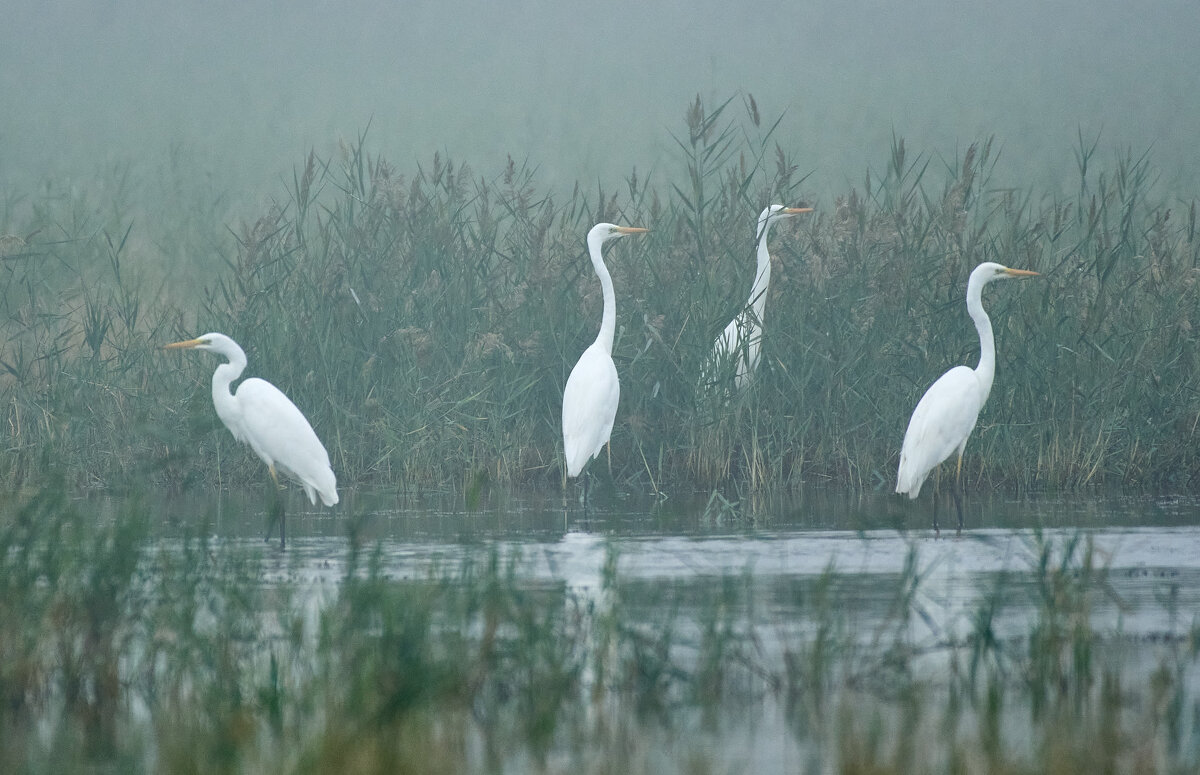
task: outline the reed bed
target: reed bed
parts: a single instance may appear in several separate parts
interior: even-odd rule
[[[650,227],[651,235],[610,246],[607,258],[617,289],[618,330],[614,354],[623,386],[610,449],[591,467],[601,485],[638,490],[792,487],[807,483],[890,488],[908,415],[925,388],[948,367],[977,359],[977,340],[963,305],[967,274],[982,260],[1040,271],[1043,278],[985,294],[998,342],[997,380],[963,464],[967,482],[1022,488],[1193,488],[1199,465],[1196,339],[1200,261],[1195,201],[1159,201],[1150,157],[1121,153],[1103,158],[1096,140],[1078,140],[1078,189],[1066,196],[997,188],[988,183],[1000,150],[984,138],[953,159],[912,152],[899,137],[857,185],[844,192],[809,192],[797,152],[777,144],[773,126],[748,96],[713,106],[694,101],[677,136],[678,169],[631,173],[616,191],[584,184],[563,192],[540,187],[535,165],[512,161],[486,174],[440,154],[408,171],[368,152],[365,135],[329,159],[309,154],[275,204],[245,217],[219,242],[189,214],[180,216],[178,237],[193,244],[163,246],[171,224],[148,227],[112,206],[98,213],[71,197],[38,197],[35,207],[7,207],[2,225],[0,400],[7,449],[0,474],[17,485],[56,462],[72,487],[186,486],[261,482],[260,471],[218,425],[207,395],[213,359],[162,354],[158,345],[211,330],[229,333],[249,352],[250,373],[275,381],[305,411],[328,447],[341,484],[473,490],[489,484],[558,486],[564,480],[558,419],[565,376],[598,329],[600,290],[585,254],[582,235],[598,220]],[[817,211],[776,229],[762,365],[750,390],[715,397],[696,387],[702,363],[716,335],[745,303],[753,275],[754,217],[766,203],[815,204]],[[174,270],[157,262],[190,249],[209,258]]]
[[[317,582],[252,544],[212,542],[202,524],[177,541],[154,538],[150,514],[134,500],[104,520],[84,510],[57,486],[2,504],[0,527],[0,768],[7,772],[144,771],[165,772],[717,772],[750,766],[818,772],[1188,772],[1200,765],[1194,697],[1200,632],[1164,597],[1169,630],[1134,637],[1094,620],[1092,611],[1113,595],[1106,570],[1084,536],[1028,534],[1024,566],[996,577],[958,627],[943,624],[931,639],[923,603],[928,580],[916,543],[879,605],[884,614],[868,628],[858,621],[855,589],[836,567],[782,591],[805,625],[772,620],[768,601],[750,573],[711,580],[700,589],[624,580],[612,549],[595,590],[522,579],[520,553],[487,548],[413,578],[391,578],[379,550],[358,541],[355,517],[334,584]],[[999,624],[1008,605],[1031,613],[1016,626]]]

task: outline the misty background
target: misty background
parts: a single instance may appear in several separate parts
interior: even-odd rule
[[[860,184],[865,170],[884,168],[892,135],[905,138],[909,151],[952,160],[971,142],[994,135],[1000,152],[996,181],[1045,193],[1074,185],[1077,139],[1099,140],[1099,161],[1148,151],[1166,194],[1192,196],[1200,166],[1193,149],[1200,122],[1200,2],[1182,0],[1137,4],[1107,0],[952,2],[948,0],[743,3],[716,0],[586,3],[559,0],[355,2],[225,0],[177,3],[143,0],[6,2],[0,32],[0,181],[10,210],[48,181],[80,187],[113,175],[172,181],[153,196],[163,208],[221,191],[225,218],[246,217],[245,206],[277,195],[310,150],[328,156],[368,128],[365,145],[407,173],[439,151],[491,178],[510,155],[537,167],[543,185],[615,184],[635,169],[670,181],[680,165],[671,135],[685,133],[684,110],[698,93],[711,107],[736,94],[753,94],[766,122],[784,114],[776,139],[797,160],[817,205]]]

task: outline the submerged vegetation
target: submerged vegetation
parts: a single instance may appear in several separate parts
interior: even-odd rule
[[[293,556],[260,556],[257,544],[207,539],[205,525],[178,541],[151,538],[149,516],[135,502],[105,520],[86,514],[57,487],[2,506],[0,532],[0,767],[3,771],[310,772],[726,772],[746,769],[821,772],[1187,772],[1200,766],[1200,729],[1193,700],[1200,632],[1163,597],[1165,630],[1131,637],[1094,611],[1117,604],[1099,553],[1081,536],[1026,534],[1025,567],[992,577],[952,622],[929,614],[930,566],[913,543],[903,567],[880,590],[877,624],[858,621],[855,590],[837,568],[778,587],[763,587],[748,572],[689,587],[624,579],[610,547],[594,588],[528,578],[519,549],[481,546],[408,578],[394,578],[381,552],[352,537],[323,582]],[[778,606],[802,613],[795,622],[778,618]]]
[[[0,330],[0,404],[7,450],[0,476],[18,484],[56,465],[75,487],[121,487],[143,482],[180,487],[259,480],[257,466],[224,465],[250,454],[221,431],[207,398],[212,362],[180,362],[157,351],[161,344],[217,329],[246,347],[254,374],[274,381],[302,408],[329,449],[340,483],[469,489],[489,482],[557,484],[564,478],[557,421],[566,374],[599,325],[600,291],[584,252],[583,235],[598,220],[651,228],[651,235],[614,246],[607,258],[616,285],[618,329],[614,351],[623,392],[610,448],[591,469],[618,488],[757,487],[819,482],[874,488],[892,482],[906,420],[924,388],[950,365],[975,362],[977,342],[961,303],[969,270],[986,259],[1043,273],[1036,283],[990,291],[985,301],[997,331],[997,380],[963,464],[966,479],[1027,487],[1190,487],[1200,467],[1200,385],[1194,330],[1200,322],[1200,254],[1195,201],[1157,201],[1150,158],[1126,154],[1101,162],[1097,141],[1078,140],[1078,189],[1064,198],[988,185],[999,150],[984,139],[953,159],[910,153],[902,138],[858,186],[830,195],[808,193],[795,151],[775,145],[771,126],[750,101],[691,105],[678,141],[680,170],[630,175],[618,191],[580,185],[567,193],[542,189],[533,166],[516,162],[483,174],[440,155],[410,171],[370,155],[362,138],[333,158],[307,157],[276,204],[246,217],[223,241],[189,209],[176,224],[140,224],[114,195],[98,208],[87,194],[57,191],[9,200],[0,215]],[[728,401],[706,401],[696,388],[703,359],[722,326],[739,310],[751,282],[755,215],[769,202],[815,205],[816,213],[777,228],[762,361],[752,387]],[[223,258],[217,268],[177,255]]]

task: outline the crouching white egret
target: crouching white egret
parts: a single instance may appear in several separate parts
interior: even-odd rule
[[[268,381],[258,378],[247,378],[233,392],[230,385],[242,375],[247,363],[245,353],[233,339],[220,333],[208,333],[198,338],[166,345],[162,349],[194,349],[211,351],[226,358],[229,362],[218,365],[212,376],[212,398],[218,416],[237,440],[248,444],[267,465],[275,486],[279,487],[278,473],[283,473],[299,482],[314,506],[319,498],[328,507],[339,502],[334,473],[326,450],[304,415],[284,393]],[[276,493],[281,545],[286,542],[283,509]]]
[[[574,478],[579,476],[587,462],[596,456],[609,440],[619,400],[619,378],[612,356],[616,316],[613,284],[602,255],[602,245],[607,241],[628,235],[648,232],[643,228],[617,226],[610,223],[599,223],[589,231],[586,240],[591,261],[601,284],[603,299],[602,319],[598,337],[583,353],[571,371],[564,389],[562,411],[562,429],[568,477]],[[585,479],[584,496],[586,505],[587,483]]]
[[[757,222],[757,264],[755,277],[747,303],[741,312],[733,318],[716,340],[713,349],[702,368],[701,386],[707,389],[725,382],[727,375],[732,375],[735,387],[739,391],[745,388],[759,361],[765,305],[770,282],[771,260],[767,245],[769,231],[773,224],[796,215],[812,212],[812,208],[795,208],[774,204],[762,210]]]
[[[923,395],[912,414],[902,445],[896,492],[916,500],[923,484],[933,469],[957,451],[955,481],[952,491],[957,510],[959,535],[964,524],[959,483],[963,451],[976,424],[979,413],[988,398],[995,374],[995,343],[990,319],[982,307],[981,294],[984,286],[995,280],[1035,276],[1037,272],[1008,268],[997,263],[987,262],[975,267],[969,278],[966,297],[967,308],[979,335],[981,351],[979,365],[974,369],[960,365],[944,373]],[[934,530],[939,530],[934,502]]]

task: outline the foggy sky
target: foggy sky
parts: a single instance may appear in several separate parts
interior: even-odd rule
[[[8,1],[0,25],[0,187],[11,193],[45,177],[88,178],[121,161],[156,164],[174,149],[185,149],[220,185],[257,194],[275,192],[311,147],[324,154],[370,125],[367,144],[406,171],[441,150],[485,173],[499,171],[506,153],[540,165],[542,181],[618,181],[632,169],[668,171],[674,160],[670,132],[681,133],[686,105],[698,93],[714,103],[739,91],[752,93],[767,118],[787,112],[777,138],[800,162],[818,201],[858,183],[867,167],[883,168],[892,132],[907,139],[908,147],[952,157],[970,142],[994,134],[1003,150],[1001,171],[1032,186],[1073,173],[1077,131],[1100,139],[1105,158],[1124,148],[1150,152],[1166,183],[1193,193],[1200,166],[1193,149],[1200,122],[1200,3],[1189,0],[1140,4],[1102,0],[955,2],[950,0],[738,3],[727,0],[585,3],[558,0],[394,2],[84,0]]]

